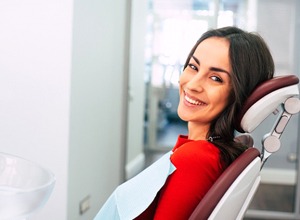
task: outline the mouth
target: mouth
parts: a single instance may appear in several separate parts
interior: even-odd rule
[[[186,94],[186,91],[184,94],[184,99],[190,104],[200,106],[206,105],[207,104],[197,99],[191,97]]]

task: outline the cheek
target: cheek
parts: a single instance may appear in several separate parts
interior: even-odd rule
[[[187,73],[185,69],[181,74],[179,78],[179,86],[181,86],[187,83],[190,79],[188,78],[190,78],[189,75],[191,75]]]
[[[184,73],[182,73],[179,78],[179,83],[178,81],[179,85],[179,93],[180,95],[182,91],[182,87],[186,80],[185,77]]]
[[[231,95],[230,90],[227,89],[225,90],[220,91],[219,96],[219,102],[223,107],[224,109],[227,105],[228,107],[229,101],[230,103]]]
[[[209,98],[211,102],[215,103],[215,105],[222,106],[226,106],[229,100],[230,96],[229,88],[228,90],[225,86],[224,88],[218,88],[210,91],[210,93]]]

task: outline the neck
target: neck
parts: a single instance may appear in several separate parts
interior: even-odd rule
[[[200,124],[193,122],[188,122],[188,138],[192,140],[206,140],[207,138],[207,136],[210,126],[209,124]]]

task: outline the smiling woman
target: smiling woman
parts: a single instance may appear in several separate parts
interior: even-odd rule
[[[189,139],[195,140],[204,139],[208,139],[207,134],[209,130],[211,121],[219,115],[228,104],[231,89],[231,82],[230,77],[231,67],[229,57],[229,43],[225,38],[213,37],[205,40],[197,47],[194,54],[190,59],[180,78],[180,85],[179,90],[180,96],[180,100],[178,108],[178,114],[181,119],[189,122]]]
[[[189,54],[184,67],[183,75],[190,66],[200,73],[208,64],[211,73],[218,73],[219,79],[223,82],[220,85],[226,84],[226,80],[229,80],[230,86],[230,93],[228,97],[228,102],[225,107],[218,116],[212,119],[207,133],[205,138],[214,137],[221,137],[214,140],[214,144],[220,149],[222,161],[226,164],[230,164],[243,150],[239,144],[233,141],[234,135],[235,117],[240,110],[244,102],[256,86],[264,81],[273,77],[274,73],[274,62],[268,47],[259,34],[246,32],[236,27],[227,27],[208,31],[204,33],[194,46]],[[189,133],[193,132],[194,123],[189,123]],[[197,65],[192,65],[194,59],[198,59]],[[207,40],[214,45],[206,46]],[[226,96],[226,93],[222,92],[218,96]],[[223,50],[223,58],[219,57]],[[203,59],[210,55],[210,59]],[[222,70],[224,71],[216,71],[216,68]],[[207,51],[202,51],[207,46]],[[226,51],[226,44],[228,47]],[[223,74],[221,79],[221,73]]]
[[[178,107],[178,114],[180,118],[188,123],[188,136],[180,135],[174,148],[159,160],[137,176],[118,187],[105,204],[96,217],[97,220],[104,219],[176,219],[180,220],[188,219],[194,209],[225,168],[245,150],[244,146],[234,141],[234,134],[235,116],[240,110],[244,102],[255,87],[264,81],[273,77],[274,71],[274,63],[268,48],[263,39],[257,34],[249,33],[235,27],[227,27],[208,31],[198,40],[192,49],[186,61],[179,85],[180,101]]]

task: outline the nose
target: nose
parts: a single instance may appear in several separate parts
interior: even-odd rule
[[[200,71],[198,73],[190,78],[186,85],[187,89],[191,91],[198,92],[198,93],[203,91],[205,86],[205,80],[203,76]]]

